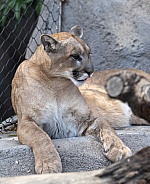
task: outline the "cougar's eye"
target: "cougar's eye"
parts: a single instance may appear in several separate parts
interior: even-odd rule
[[[77,60],[81,61],[83,59],[79,56],[81,55],[75,54],[73,55],[71,55],[71,56],[73,60]]]

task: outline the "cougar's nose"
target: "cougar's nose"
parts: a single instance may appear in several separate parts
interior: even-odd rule
[[[90,67],[86,67],[85,70],[85,71],[88,75],[90,78],[92,73],[93,75],[94,69],[93,65],[92,64]]]

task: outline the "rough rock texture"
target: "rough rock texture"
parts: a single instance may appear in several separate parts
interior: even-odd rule
[[[63,5],[62,27],[62,31],[68,31],[73,25],[78,24],[82,26],[84,30],[84,39],[88,44],[91,48],[92,57],[92,61],[94,64],[96,70],[102,70],[112,68],[128,68],[133,67],[145,70],[145,71],[150,72],[150,38],[149,34],[150,26],[150,0],[106,0],[81,0],[83,1],[78,0],[74,1],[70,0],[66,0]]]
[[[107,160],[103,154],[103,151],[101,143],[97,142],[94,138],[90,137],[75,137],[77,138],[61,139],[53,140],[53,142],[60,155],[62,162],[63,172],[69,172],[84,171],[95,170],[107,166],[111,164],[111,162]],[[16,138],[3,138],[0,134],[1,139],[0,140],[0,177],[5,177],[23,175],[29,175],[34,173],[34,157],[31,149],[26,145],[20,145]],[[132,152],[134,153],[142,148],[150,145],[150,126],[144,126],[138,127],[133,125],[132,127],[123,129],[121,130],[117,130],[117,133],[126,145],[131,148]]]
[[[74,138],[53,140],[53,142],[61,157],[63,169],[63,172],[68,172],[85,171],[98,169],[109,165],[110,163],[105,157],[102,152],[102,148],[101,144],[94,139],[89,137],[82,137],[78,138]],[[5,139],[0,140],[0,177],[4,177],[22,175],[26,175],[33,174],[34,172],[34,157],[31,149],[26,145],[19,145],[18,141],[16,139],[14,140],[9,140],[5,138]]]
[[[101,169],[93,171],[86,172],[64,173],[38,175],[26,176],[19,177],[3,178],[0,179],[0,183],[7,184],[38,184],[82,184],[109,184],[107,183],[116,184],[149,184],[150,182],[150,158],[149,160],[150,154],[150,146],[145,148],[144,148],[132,156],[128,158],[122,159],[122,160],[103,169]]]

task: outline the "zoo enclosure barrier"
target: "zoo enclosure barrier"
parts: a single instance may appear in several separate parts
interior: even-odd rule
[[[44,33],[45,34],[51,34],[55,32],[61,31],[61,22],[62,4],[63,0],[1,0],[0,3],[0,131],[4,130],[7,126],[12,124],[12,120],[16,118],[10,118],[15,115],[12,107],[11,100],[11,83],[16,70],[19,64],[25,59],[29,59],[36,49],[39,44],[40,46],[40,35]]]

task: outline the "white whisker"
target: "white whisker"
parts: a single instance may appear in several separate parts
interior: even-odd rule
[[[59,67],[52,71],[52,75],[55,75],[56,77],[56,73],[61,67],[59,65]]]

